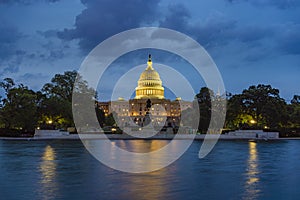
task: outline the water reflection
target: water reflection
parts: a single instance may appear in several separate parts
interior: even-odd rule
[[[168,199],[167,196],[169,190],[170,182],[174,182],[175,180],[170,177],[169,178],[169,173],[173,173],[164,169],[163,170],[159,170],[154,172],[142,174],[134,175],[129,175],[130,178],[126,179],[128,180],[127,184],[122,187],[127,191],[128,191],[127,196],[128,194],[127,199],[150,199],[161,200]]]
[[[57,181],[55,180],[56,176],[56,171],[57,165],[55,161],[56,155],[54,149],[49,145],[47,145],[45,149],[43,154],[42,161],[39,168],[42,176],[41,177],[42,192],[44,197],[46,197],[43,199],[52,199],[53,195],[55,195],[56,192],[58,187],[57,186]]]
[[[92,154],[96,158],[104,164],[114,169],[121,170],[121,171],[137,173],[148,172],[157,170],[169,164],[174,160],[180,156],[186,150],[187,144],[191,141],[185,140],[177,140],[170,143],[167,141],[160,141],[156,140],[150,141],[135,140],[131,141],[115,141],[111,142],[103,140],[92,140],[88,141],[84,140],[82,141],[86,147]],[[146,152],[144,153],[136,153],[138,152]],[[168,148],[165,147],[168,143]]]
[[[258,166],[258,160],[257,147],[257,143],[255,142],[249,142],[249,157],[247,163],[246,183],[245,184],[245,195],[243,199],[257,199],[258,195],[259,195],[260,189],[258,188],[258,184],[260,181],[259,175],[260,173]]]
[[[133,175],[128,173],[128,182],[123,186],[126,191],[128,191],[127,196],[128,199],[166,199],[167,190],[168,190],[167,186],[171,183],[175,181],[167,175],[173,171],[169,171],[173,168],[168,168],[168,171],[165,169],[158,170],[150,173],[137,174]],[[169,141],[153,140],[140,140],[124,141],[119,141],[112,143],[128,151],[134,152],[145,153],[152,152],[158,150],[167,145]],[[134,164],[130,166],[133,168],[140,165],[146,165],[150,169],[155,168],[159,163],[164,161],[166,155],[161,154],[158,156],[152,157],[151,155],[145,160],[138,159],[136,156],[130,161]],[[112,157],[114,154],[114,148],[111,149]],[[173,145],[177,144],[175,141]]]
[[[120,140],[116,142],[112,141],[111,143],[114,145],[116,145],[121,148],[127,151],[139,153],[147,153],[155,151],[160,149],[165,146],[170,142],[166,140],[165,141],[153,140],[133,140],[129,142],[128,141]]]

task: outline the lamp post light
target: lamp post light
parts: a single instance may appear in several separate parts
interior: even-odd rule
[[[257,121],[253,119],[250,120],[250,123],[253,129],[253,127],[256,128],[256,126],[255,125],[257,125]],[[254,126],[255,126],[255,127]]]

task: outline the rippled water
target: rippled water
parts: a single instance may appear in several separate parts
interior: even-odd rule
[[[131,199],[135,200],[144,199],[170,199],[174,200],[181,199],[300,199],[300,141],[257,142],[235,141],[220,141],[209,155],[203,159],[198,159],[198,153],[201,143],[200,141],[195,141],[186,153],[178,160],[168,167],[151,173],[141,174],[130,174],[116,171],[101,164],[89,154],[80,141],[0,141],[0,199],[103,199]],[[113,141],[120,146],[125,146],[133,151],[144,151],[146,147],[151,149],[165,145],[169,141],[149,140],[145,141],[141,140],[127,141]]]

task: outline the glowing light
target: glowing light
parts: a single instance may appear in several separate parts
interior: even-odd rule
[[[245,186],[246,192],[245,196],[247,197],[251,196],[252,197],[256,197],[260,191],[257,187],[257,184],[260,180],[259,175],[260,173],[258,165],[258,160],[257,147],[257,143],[253,142],[249,142],[249,155],[247,169],[247,178]]]
[[[55,161],[56,157],[56,155],[54,149],[49,145],[47,145],[44,151],[41,164],[40,165],[39,169],[42,175],[41,180],[42,188],[42,192],[46,194],[48,193],[50,188],[51,188],[51,192],[55,192],[57,189],[56,181],[55,181],[57,170],[56,172],[57,166],[57,165]]]
[[[118,130],[116,128],[112,128],[111,130],[112,132],[116,132]]]
[[[252,124],[255,124],[256,122],[256,121],[252,119],[253,120],[250,120],[251,125]]]

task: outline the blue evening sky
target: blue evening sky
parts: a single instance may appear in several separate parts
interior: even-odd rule
[[[189,35],[203,45],[217,65],[222,75],[227,91],[236,94],[254,84],[270,84],[274,87],[280,89],[281,96],[288,101],[296,94],[300,94],[300,0],[192,0],[188,1],[170,0],[134,0],[130,1],[118,0],[0,0],[0,78],[11,77],[18,83],[22,83],[37,91],[57,73],[62,73],[67,70],[78,70],[83,60],[90,50],[102,41],[115,34],[128,29],[146,26],[159,26],[173,29]],[[131,68],[146,62],[148,50],[129,54],[115,63],[117,68],[107,73],[108,78],[102,88],[102,98],[107,99],[113,81]],[[189,78],[196,91],[203,87],[203,82],[194,77],[191,70],[177,59],[171,59],[170,55],[149,50],[153,55],[153,60],[176,68],[181,65],[183,72],[186,67],[185,76]]]

